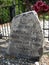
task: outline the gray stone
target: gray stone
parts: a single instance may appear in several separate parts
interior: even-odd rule
[[[28,59],[36,57],[41,57],[43,51],[42,48],[43,40],[43,36],[42,32],[39,21],[37,17],[37,15],[35,11],[32,11],[28,12],[15,16],[12,21],[11,28],[11,33],[10,38],[9,49],[8,47],[9,51],[9,54],[14,55],[19,58],[24,58]]]

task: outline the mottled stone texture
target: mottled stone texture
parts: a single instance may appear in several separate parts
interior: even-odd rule
[[[39,22],[39,20],[38,20],[36,12],[32,11],[28,12],[15,16],[12,21],[11,28],[10,42],[9,47],[9,54],[15,55],[16,57],[21,58],[28,58],[28,59],[36,57],[40,57],[42,55],[42,51],[43,37],[42,32]]]

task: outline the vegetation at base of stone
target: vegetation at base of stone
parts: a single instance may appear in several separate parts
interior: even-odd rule
[[[29,7],[31,3],[32,4],[33,4],[38,0],[0,0],[0,23],[4,23],[9,22],[11,21],[11,17],[12,15],[10,13],[10,6],[11,6],[15,5],[15,15],[18,14],[23,13],[21,12],[29,11],[27,10],[31,8]],[[48,0],[42,0],[45,1],[49,4],[48,2],[49,2]],[[26,3],[26,1],[28,2],[29,1],[29,4]],[[11,15],[11,16],[10,17],[10,15]]]
[[[46,52],[48,53],[44,53],[47,54],[49,57],[49,52]]]
[[[49,52],[48,55],[49,57]]]

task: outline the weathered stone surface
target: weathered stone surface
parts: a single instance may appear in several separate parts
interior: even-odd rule
[[[39,20],[38,20],[36,12],[32,11],[28,12],[15,16],[12,21],[11,28],[10,42],[9,45],[9,54],[12,54],[19,58],[28,58],[28,59],[36,57],[40,57],[42,54],[42,50],[43,52],[42,48],[43,40],[43,36],[41,28],[39,22]]]

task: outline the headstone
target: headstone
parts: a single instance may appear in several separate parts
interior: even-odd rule
[[[18,15],[13,18],[11,26],[11,32],[10,37],[9,50],[9,54],[12,55],[16,56],[18,58],[22,58],[29,59],[34,58],[41,57],[43,51],[42,48],[43,40],[43,36],[42,32],[39,21],[37,15],[35,11],[32,11],[24,13]]]

